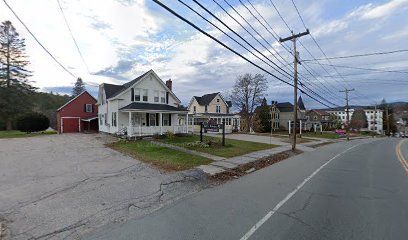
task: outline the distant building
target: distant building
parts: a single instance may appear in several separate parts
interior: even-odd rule
[[[226,101],[219,92],[215,92],[217,93],[206,94],[202,96],[194,96],[191,100],[188,107],[189,117],[190,121],[189,125],[194,125],[194,131],[200,131],[200,123],[211,121],[215,123],[220,124],[225,123],[226,132],[231,132],[234,130],[238,131],[240,128],[240,117],[238,114],[230,113],[230,109],[232,105],[231,101]]]
[[[293,111],[294,107],[292,103],[287,102],[279,103],[276,101],[272,101],[271,109],[271,113],[272,125],[273,130],[281,129],[288,130],[289,128],[289,121],[293,121]],[[302,121],[302,126],[306,121],[306,115],[305,117],[306,110],[301,95],[298,99],[298,122]]]
[[[350,108],[349,111],[349,123],[351,122],[352,116],[355,110],[359,109],[363,109],[367,118],[367,121],[368,125],[366,129],[361,129],[364,130],[373,131],[379,133],[383,133],[383,110],[379,109],[375,109],[372,107],[363,107],[359,108]],[[347,122],[347,113],[346,109],[342,108],[337,108],[335,109],[325,110],[329,113],[336,115],[341,122],[343,126],[345,126]]]
[[[318,109],[313,109],[306,112],[306,119],[307,119],[305,128],[308,130],[313,130],[314,128],[319,129],[321,125],[323,130],[327,130],[335,128],[338,117],[326,111]]]

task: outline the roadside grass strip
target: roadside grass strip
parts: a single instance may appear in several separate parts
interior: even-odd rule
[[[403,167],[408,174],[408,162],[404,157],[402,153],[401,148],[402,144],[407,140],[403,140],[399,142],[396,147],[396,154],[398,159]]]
[[[133,157],[138,160],[148,163],[166,170],[176,171],[190,169],[197,166],[202,165],[208,164],[212,161],[207,158],[190,154],[176,150],[154,144],[149,141],[143,140],[136,141],[121,141],[105,145],[117,151],[124,153]]]
[[[58,132],[54,131],[45,131],[33,133],[29,133],[18,131],[13,130],[11,131],[0,131],[0,139],[13,138],[18,138],[33,137],[46,135],[55,134]]]

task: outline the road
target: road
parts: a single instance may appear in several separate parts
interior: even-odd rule
[[[408,174],[397,157],[396,147],[401,139],[375,139],[355,140],[348,142],[342,142],[324,146],[313,152],[307,152],[223,185],[202,191],[142,218],[131,220],[122,225],[113,225],[87,238],[92,239],[299,239],[408,239]],[[401,152],[408,160],[408,140],[401,144]]]

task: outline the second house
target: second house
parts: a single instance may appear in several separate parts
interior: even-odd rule
[[[126,134],[130,137],[163,134],[167,132],[180,133],[186,133],[188,130],[187,126],[188,120],[188,112],[184,109],[180,108],[180,101],[172,91],[172,81],[168,80],[165,84],[152,69],[133,80],[122,85],[116,85],[104,83],[100,85],[98,99],[99,131],[112,134]]]

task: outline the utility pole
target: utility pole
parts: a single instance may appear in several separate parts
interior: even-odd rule
[[[292,151],[296,150],[296,143],[297,123],[297,112],[298,106],[297,102],[298,82],[298,77],[297,66],[298,62],[300,65],[298,53],[296,49],[296,39],[303,36],[307,35],[310,33],[308,29],[306,29],[306,32],[299,33],[294,35],[292,30],[292,36],[287,37],[282,39],[281,37],[279,40],[281,43],[287,41],[291,40],[293,41],[294,49],[294,96],[293,121],[294,125],[293,130]]]
[[[389,109],[387,104],[386,108],[386,112],[387,126],[387,136],[390,136],[390,130],[389,115]]]
[[[349,118],[350,120],[349,115],[349,100],[348,93],[355,90],[356,89],[346,89],[342,91],[339,92],[345,92],[346,96],[345,101],[346,99],[346,131],[350,130],[349,129]],[[347,139],[349,139],[348,137],[347,135]]]

